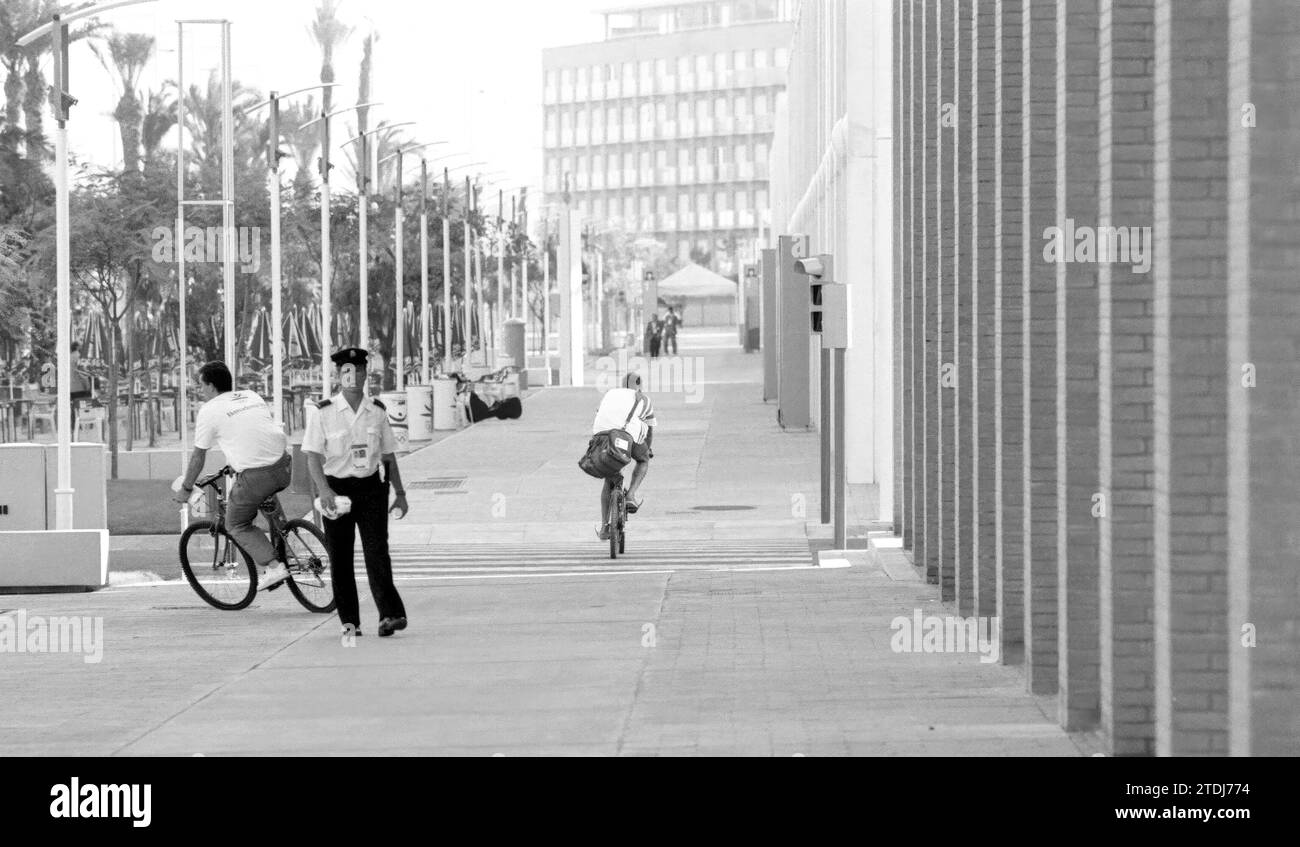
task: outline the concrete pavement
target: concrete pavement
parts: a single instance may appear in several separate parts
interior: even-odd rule
[[[178,755],[217,754],[791,755],[798,754],[1078,755],[1088,742],[1068,737],[1025,689],[1019,673],[970,653],[902,653],[891,650],[894,618],[947,613],[913,570],[862,555],[848,568],[815,568],[808,553],[807,521],[817,513],[815,435],[780,432],[754,381],[759,360],[686,334],[681,355],[699,355],[709,372],[749,381],[712,381],[654,394],[661,422],[643,511],[632,519],[626,557],[612,563],[594,533],[598,484],[576,469],[598,396],[595,388],[547,389],[528,399],[520,421],[478,424],[402,461],[413,513],[393,526],[396,569],[412,627],[390,639],[376,637],[373,607],[363,592],[363,637],[348,646],[339,638],[337,618],[308,615],[283,591],[262,595],[243,613],[208,609],[184,583],[122,585],[85,595],[0,596],[0,615],[84,616],[103,619],[103,661],[88,664],[80,653],[0,653],[0,754]]]

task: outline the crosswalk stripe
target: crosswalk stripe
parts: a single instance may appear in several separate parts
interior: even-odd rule
[[[597,573],[670,573],[676,571],[707,571],[808,568],[811,560],[807,541],[800,539],[766,539],[750,541],[712,540],[637,541],[629,539],[628,551],[616,560],[609,559],[606,545],[600,541],[579,545],[548,546],[544,543],[486,542],[459,544],[442,542],[434,545],[404,544],[390,546],[395,577],[409,579],[483,575],[505,576],[514,575]]]

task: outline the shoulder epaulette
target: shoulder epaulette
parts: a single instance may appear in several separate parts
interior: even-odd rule
[[[373,399],[374,405],[380,409],[386,411],[386,406],[381,401],[377,399]]]
[[[324,399],[326,400],[317,401],[315,404],[316,408],[321,409],[325,408],[331,405],[332,401],[331,399]]]

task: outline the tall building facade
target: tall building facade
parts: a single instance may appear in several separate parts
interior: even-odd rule
[[[749,260],[761,227],[769,225],[768,165],[775,115],[784,96],[786,63],[793,30],[791,0],[678,0],[606,9],[604,41],[544,50],[544,187],[550,201],[560,198],[567,182],[575,208],[598,227],[620,228],[635,235],[653,237],[681,262],[693,260],[724,274],[736,274],[738,262]]]

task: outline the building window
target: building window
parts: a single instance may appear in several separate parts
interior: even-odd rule
[[[666,78],[668,75],[668,64],[666,59],[661,58],[656,60],[655,61],[655,72],[657,77],[662,78]]]
[[[615,107],[609,107],[606,111],[606,124],[609,129],[612,130],[619,124],[618,109]]]
[[[557,76],[555,70],[548,70],[545,74],[545,85],[547,89],[554,89],[557,81]]]
[[[677,167],[684,170],[690,166],[690,150],[685,147],[678,147],[677,152]]]
[[[713,102],[713,113],[715,118],[722,119],[728,117],[728,103],[726,95],[716,95]]]
[[[717,75],[721,76],[725,74],[727,70],[727,65],[728,57],[726,53],[716,53],[714,56],[714,70]]]
[[[622,78],[624,82],[629,84],[635,81],[635,68],[633,62],[624,62],[622,65]]]
[[[545,129],[548,134],[554,132],[556,125],[556,115],[554,110],[547,110],[545,117]]]
[[[759,93],[754,96],[754,110],[756,115],[765,115],[769,113],[769,99],[767,95],[763,93]]]
[[[750,111],[749,105],[750,103],[750,98],[748,94],[739,94],[734,97],[733,108],[733,114],[737,117],[745,117],[749,115]]]
[[[739,164],[742,163],[747,163],[749,160],[749,145],[742,143],[735,145],[734,150],[735,161]]]
[[[572,84],[572,70],[569,68],[562,68],[560,76],[561,82],[561,86],[567,87]]]
[[[662,100],[658,100],[655,105],[655,117],[657,122],[662,123],[667,123],[669,114],[667,101]]]
[[[695,73],[698,75],[702,75],[707,73],[709,69],[709,56],[701,54],[695,57]]]
[[[743,212],[747,210],[749,197],[748,192],[744,190],[740,190],[735,193],[735,209],[739,212]]]
[[[760,48],[753,50],[754,68],[767,68],[770,64],[770,54],[768,50]]]
[[[580,88],[585,88],[588,84],[589,79],[587,66],[576,68],[577,84]]]
[[[650,217],[651,212],[651,197],[647,194],[643,193],[640,198],[640,215],[644,218]]]
[[[703,122],[709,117],[709,104],[707,99],[700,97],[695,102],[695,115],[697,122]]]
[[[690,57],[685,56],[681,56],[676,59],[676,73],[678,77],[685,77],[691,73],[691,62]]]
[[[715,192],[714,198],[715,212],[719,213],[730,210],[730,200],[728,192],[719,190]]]
[[[733,63],[736,70],[746,70],[749,66],[750,51],[746,50],[738,50],[733,52]]]
[[[683,191],[677,194],[677,211],[679,215],[684,217],[690,213],[690,194]]]
[[[769,145],[765,142],[759,142],[756,146],[755,159],[759,162],[767,162],[769,157]]]
[[[677,111],[677,120],[680,124],[684,124],[690,119],[690,101],[686,98],[679,98],[676,103]]]

